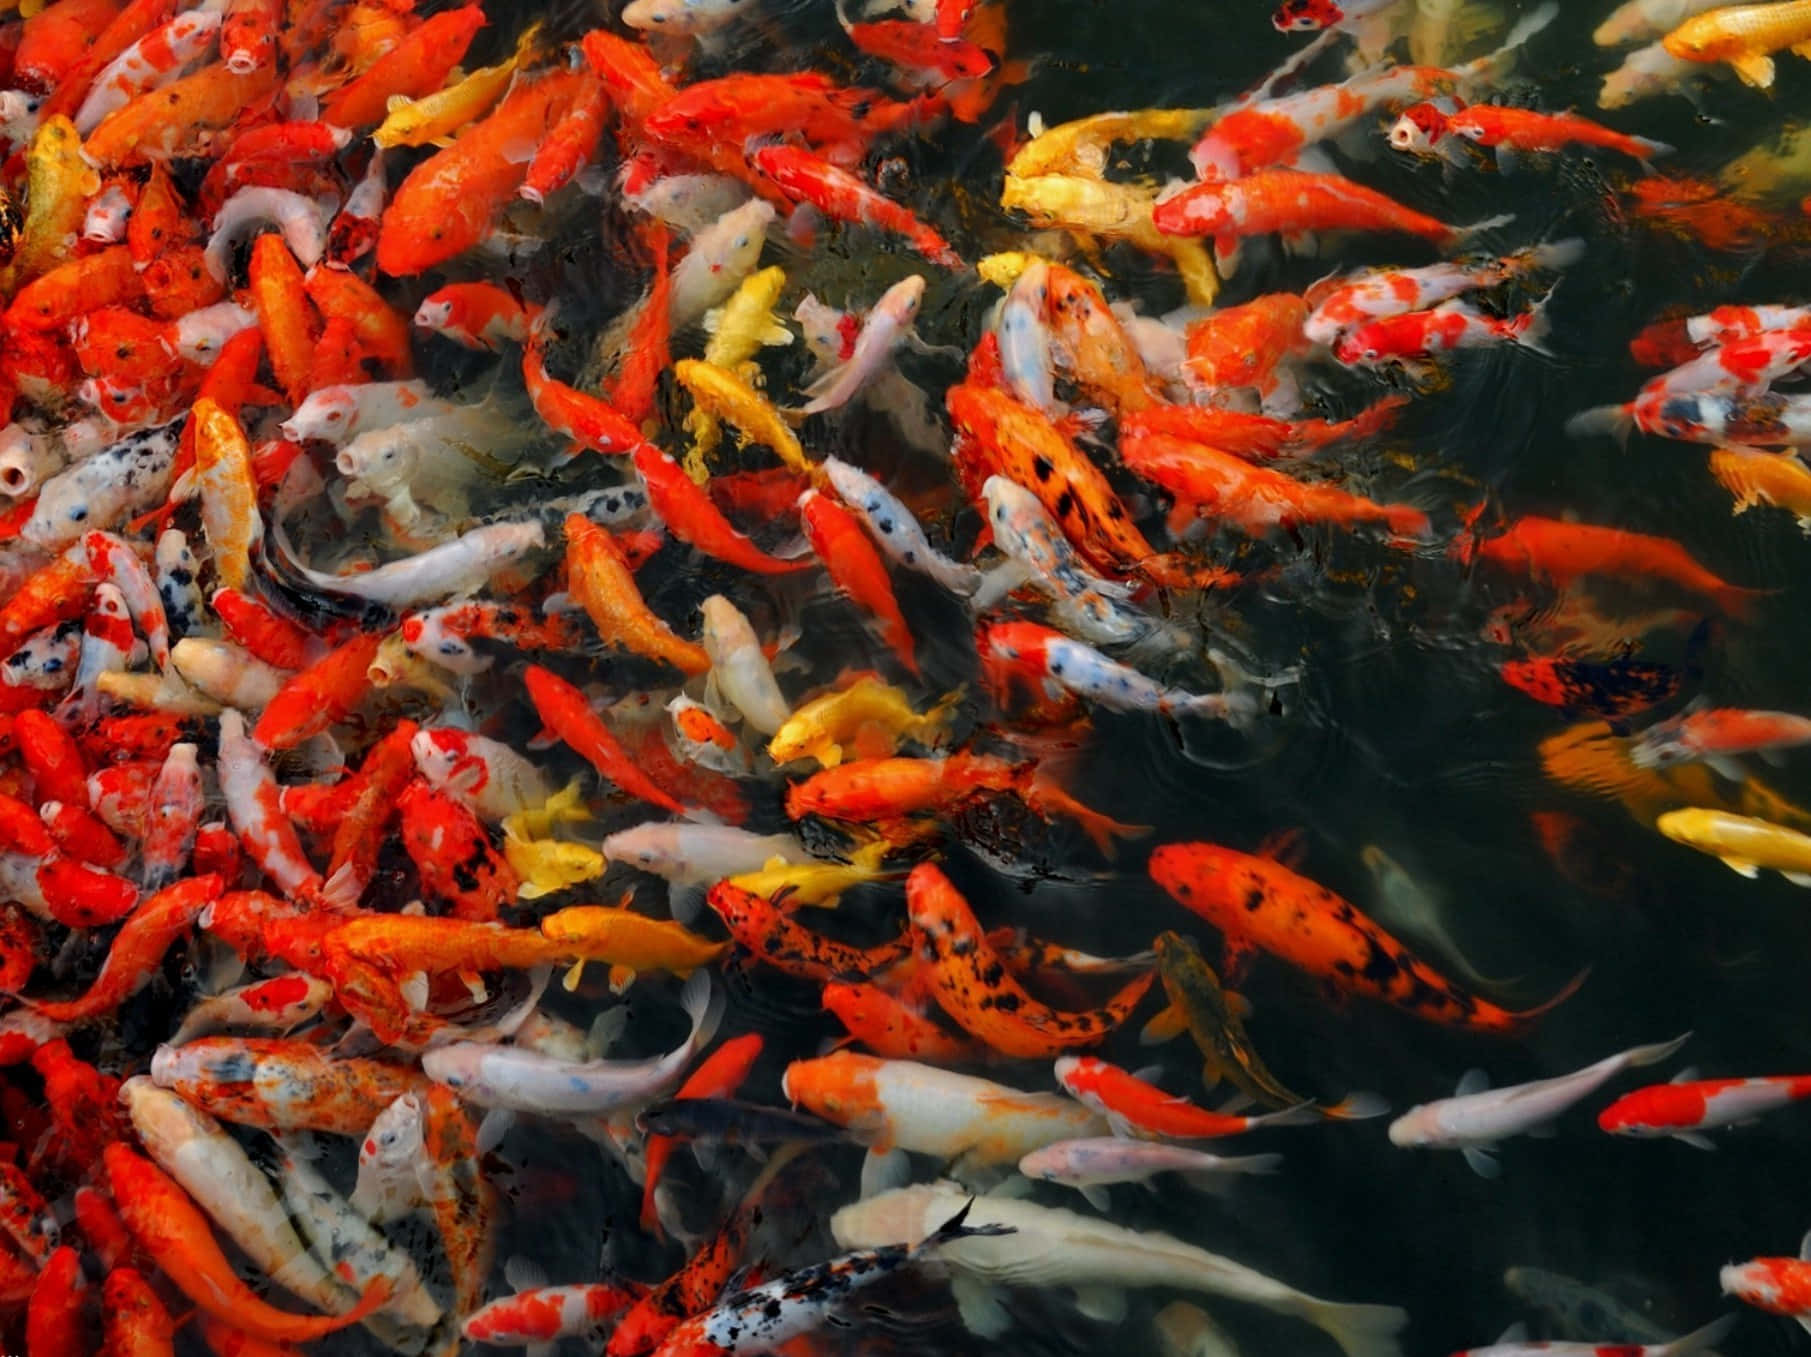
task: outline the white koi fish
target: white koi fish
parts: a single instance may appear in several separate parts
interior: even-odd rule
[[[807,415],[821,413],[843,406],[886,369],[899,345],[909,337],[927,284],[924,276],[913,274],[891,286],[869,311],[847,359],[834,365],[804,389],[810,399],[800,412]]]
[[[268,705],[293,675],[262,660],[234,643],[203,637],[185,637],[172,648],[172,662],[178,676],[196,691],[221,705],[248,712],[258,712]]]
[[[777,215],[773,205],[756,197],[732,209],[696,233],[686,254],[673,266],[668,315],[674,331],[700,320],[707,311],[725,301],[756,265],[765,242],[767,230]]]
[[[514,1046],[462,1042],[429,1051],[422,1056],[422,1070],[428,1077],[454,1090],[462,1100],[479,1106],[568,1118],[584,1118],[655,1100],[674,1089],[694,1056],[712,1039],[723,1012],[722,993],[713,992],[708,972],[700,969],[685,983],[680,1000],[693,1025],[689,1037],[669,1054],[638,1061],[566,1061]]]
[[[173,475],[175,457],[186,415],[162,425],[134,432],[46,480],[40,488],[36,508],[20,533],[31,544],[50,550],[61,548],[93,529],[111,530],[132,516],[159,505],[167,496]]]
[[[505,521],[486,524],[420,553],[358,573],[336,574],[317,571],[300,564],[294,557],[285,532],[279,527],[276,534],[285,569],[293,572],[314,589],[399,609],[408,609],[477,592],[499,571],[546,544],[545,528],[539,521]]]
[[[1254,1304],[1320,1327],[1350,1357],[1395,1357],[1400,1351],[1396,1336],[1407,1320],[1404,1310],[1391,1306],[1333,1302],[1309,1295],[1237,1262],[1151,1230],[1133,1230],[1095,1218],[999,1196],[978,1198],[971,1220],[1013,1227],[1015,1233],[1003,1238],[962,1240],[940,1252],[954,1276],[953,1288],[966,1325],[982,1338],[999,1335],[1010,1321],[991,1291],[997,1285],[1081,1287],[1085,1313],[1115,1314],[1123,1303],[1112,1288],[1165,1288],[1214,1295]],[[925,1238],[965,1195],[955,1183],[942,1182],[893,1190],[840,1209],[831,1219],[832,1234],[843,1247],[868,1247],[887,1241],[908,1243]]]
[[[291,441],[321,440],[341,447],[362,432],[408,420],[449,413],[456,408],[452,403],[433,396],[425,383],[417,380],[325,386],[311,392],[279,427],[285,438]]]
[[[377,1226],[403,1217],[424,1201],[426,1188],[422,1172],[427,1160],[424,1132],[424,1110],[419,1096],[405,1092],[377,1116],[359,1147],[356,1185],[349,1201],[351,1207]]]
[[[1488,1089],[1482,1071],[1469,1071],[1461,1080],[1455,1097],[1413,1107],[1390,1124],[1389,1137],[1393,1144],[1407,1148],[1460,1149],[1473,1170],[1483,1177],[1497,1177],[1501,1167],[1485,1150],[1507,1137],[1542,1128],[1625,1069],[1657,1063],[1676,1053],[1689,1038],[1689,1033],[1669,1042],[1630,1048],[1570,1074],[1501,1089]]]
[[[1215,1180],[1229,1174],[1274,1172],[1283,1157],[1277,1154],[1226,1157],[1158,1142],[1113,1136],[1057,1142],[1021,1158],[1017,1169],[1029,1179],[1055,1182],[1076,1188],[1089,1203],[1102,1212],[1111,1208],[1104,1186],[1117,1183],[1146,1182],[1159,1173],[1176,1172],[1193,1181]]]
[[[860,518],[888,557],[902,567],[927,576],[946,590],[965,597],[973,595],[981,586],[982,574],[975,566],[949,559],[932,549],[921,525],[897,498],[866,472],[835,457],[827,457],[822,464],[835,490],[846,506]]]
[[[252,230],[267,223],[276,225],[291,253],[305,269],[319,262],[326,249],[328,224],[332,214],[311,198],[291,190],[265,186],[248,186],[235,191],[216,213],[205,253],[206,266],[216,281],[226,282],[230,257],[235,245]]]
[[[768,737],[776,733],[791,715],[791,709],[777,683],[770,664],[748,619],[723,595],[711,595],[701,605],[703,617],[702,642],[712,664],[707,685],[739,711],[750,726]]]
[[[648,821],[604,838],[599,848],[610,861],[626,863],[680,885],[709,886],[725,878],[756,871],[775,859],[791,864],[810,862],[810,856],[796,837],[788,834],[759,835],[735,826],[672,821]]]

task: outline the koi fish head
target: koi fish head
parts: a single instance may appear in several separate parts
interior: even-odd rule
[[[342,387],[326,387],[311,393],[287,420],[278,425],[284,437],[291,441],[300,442],[312,439],[335,439],[351,426],[358,400],[350,388]]]
[[[411,741],[410,748],[418,769],[431,785],[442,790],[451,790],[470,770],[482,781],[482,763],[472,751],[470,739],[466,732],[444,728],[419,730]]]
[[[886,1063],[876,1057],[845,1051],[814,1059],[793,1061],[782,1076],[782,1092],[795,1109],[801,1107],[815,1115],[844,1126],[871,1120],[883,1112],[875,1076]]]
[[[1449,127],[1447,116],[1433,102],[1422,102],[1407,109],[1392,126],[1388,136],[1389,144],[1397,151],[1414,154],[1431,154],[1439,140]]]
[[[1610,1134],[1642,1138],[1654,1138],[1675,1134],[1696,1125],[1704,1115],[1704,1099],[1687,1085],[1662,1084],[1636,1090],[1617,1099],[1599,1113],[1597,1120],[1600,1129]]]
[[[1273,27],[1282,32],[1314,32],[1334,26],[1345,18],[1344,8],[1333,0],[1283,0],[1272,16]]]
[[[1757,1308],[1776,1314],[1799,1315],[1811,1309],[1811,1264],[1788,1258],[1759,1258],[1744,1263],[1727,1265],[1719,1273],[1721,1291]]]
[[[1104,1063],[1095,1057],[1063,1056],[1054,1063],[1054,1074],[1059,1084],[1072,1096],[1087,1103],[1088,1097],[1097,1088]]]

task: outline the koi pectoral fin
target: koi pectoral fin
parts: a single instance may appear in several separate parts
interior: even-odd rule
[[[1172,1040],[1187,1031],[1187,1015],[1177,1006],[1171,1005],[1150,1019],[1141,1030],[1139,1042],[1143,1045],[1154,1045]]]

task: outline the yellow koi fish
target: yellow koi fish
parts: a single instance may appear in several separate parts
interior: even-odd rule
[[[1656,822],[1657,830],[1670,840],[1713,856],[1744,877],[1754,879],[1762,869],[1777,871],[1796,886],[1811,886],[1811,836],[1765,820],[1701,807],[1691,807],[1662,814]]]
[[[809,757],[824,767],[834,767],[851,753],[864,758],[892,756],[905,738],[935,748],[947,733],[951,716],[961,701],[962,690],[953,691],[920,715],[902,690],[866,673],[845,688],[816,697],[798,707],[769,741],[768,754],[777,765]]]
[[[511,59],[497,65],[478,69],[437,91],[412,100],[398,95],[390,100],[386,119],[371,135],[378,148],[449,145],[455,132],[481,118],[502,98],[522,63],[535,52],[542,24],[538,20],[521,33]]]
[[[731,884],[765,899],[778,899],[783,892],[786,904],[820,907],[834,907],[843,892],[863,883],[899,874],[884,870],[880,865],[892,845],[883,840],[878,840],[852,851],[849,862],[825,861],[789,862],[780,857],[771,858],[761,869],[729,878]]]
[[[1762,89],[1772,88],[1776,69],[1771,54],[1784,49],[1802,57],[1811,57],[1811,0],[1787,0],[1781,3],[1724,6],[1687,19],[1662,40],[1666,51],[1680,60],[1704,63],[1727,62],[1745,84]]]

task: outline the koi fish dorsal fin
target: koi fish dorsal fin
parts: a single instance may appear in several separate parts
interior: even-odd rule
[[[1305,860],[1307,848],[1305,830],[1297,826],[1272,831],[1260,842],[1254,851],[1256,856],[1270,859],[1292,869],[1298,868]]]
[[[1485,1071],[1479,1068],[1472,1068],[1464,1072],[1458,1082],[1456,1089],[1456,1096],[1470,1096],[1489,1090],[1490,1080]]]

